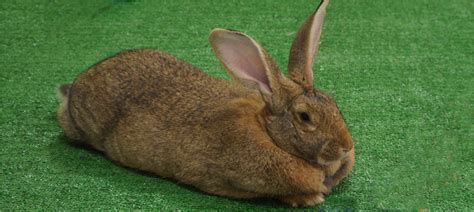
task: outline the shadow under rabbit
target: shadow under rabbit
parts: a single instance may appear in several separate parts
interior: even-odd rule
[[[202,195],[204,201],[230,201],[241,204],[248,204],[258,206],[256,207],[290,209],[290,206],[275,199],[268,198],[246,199],[235,199],[227,198],[201,192],[193,186],[182,184],[175,180],[161,177],[151,173],[121,166],[107,159],[103,153],[87,146],[71,143],[64,134],[59,134],[56,142],[49,145],[51,161],[56,164],[65,171],[77,177],[84,176],[90,176],[96,178],[100,178],[110,183],[109,186],[113,186],[114,189],[128,193],[132,192],[141,193],[155,194],[164,196],[168,195],[189,195],[193,196],[198,195]],[[338,195],[342,193],[346,190],[348,182],[345,179],[341,184],[336,187],[324,203],[312,208],[346,208],[357,209],[357,201],[353,198],[344,198],[336,199],[329,197],[332,195]],[[159,188],[164,186],[168,188],[173,187],[174,194],[167,194]],[[207,207],[212,207],[213,204],[202,202]],[[141,186],[130,186],[130,184],[143,185]],[[174,201],[174,198],[169,198],[168,201]],[[130,182],[124,182],[124,180],[130,180]]]

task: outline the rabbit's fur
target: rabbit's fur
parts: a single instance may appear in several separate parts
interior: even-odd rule
[[[322,202],[325,194],[351,171],[354,161],[354,151],[351,136],[334,100],[319,90],[313,88],[313,79],[311,67],[319,45],[319,39],[326,6],[328,2],[324,0],[315,12],[306,21],[298,33],[292,47],[289,61],[289,78],[284,76],[263,48],[245,34],[233,30],[216,29],[212,31],[209,38],[215,52],[235,80],[231,81],[211,77],[197,68],[162,51],[151,49],[128,50],[103,60],[79,75],[73,83],[61,86],[59,90],[61,102],[58,112],[58,119],[66,134],[70,139],[90,146],[105,153],[111,159],[122,165],[155,173],[196,187],[208,193],[237,198],[275,197],[294,206],[307,206]]]

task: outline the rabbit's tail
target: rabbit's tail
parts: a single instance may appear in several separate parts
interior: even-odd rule
[[[59,107],[57,113],[57,117],[61,126],[63,129],[67,137],[68,137],[72,140],[76,141],[80,141],[81,139],[80,135],[75,125],[72,121],[70,116],[68,104],[69,104],[69,92],[71,88],[72,84],[62,84],[57,90],[57,94],[59,102]]]
[[[61,99],[67,99],[68,95],[69,95],[69,91],[72,85],[73,84],[65,84],[61,85],[58,89],[58,97]]]

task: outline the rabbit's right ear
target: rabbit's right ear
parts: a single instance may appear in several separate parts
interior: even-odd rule
[[[307,89],[311,89],[313,86],[313,74],[312,67],[314,59],[317,55],[318,51],[322,28],[326,12],[326,8],[330,0],[322,0],[318,7],[306,20],[300,28],[292,45],[290,52],[288,67],[288,75],[290,79]]]
[[[281,73],[277,68],[275,64],[266,53],[264,49],[254,40],[252,38],[241,32],[231,30],[221,29],[217,28],[212,31],[209,36],[209,40],[216,55],[226,68],[229,74],[237,81],[247,86],[253,87],[257,86],[261,93],[268,95],[270,94],[274,94],[279,85],[278,78],[281,78]]]

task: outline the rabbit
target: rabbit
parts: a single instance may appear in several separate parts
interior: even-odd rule
[[[322,91],[313,87],[312,65],[318,49],[323,21],[328,0],[323,0],[298,31],[290,52],[287,77],[283,74],[267,52],[254,40],[242,32],[218,28],[211,31],[209,40],[215,53],[233,79],[230,81],[209,76],[199,69],[165,52],[155,49],[138,49],[126,50],[99,62],[77,76],[73,83],[61,85],[58,91],[60,103],[57,113],[58,119],[67,137],[74,143],[87,145],[106,154],[108,158],[121,165],[149,172],[193,186],[206,193],[238,199],[265,198],[274,198],[295,207],[311,206],[323,202],[325,195],[351,171],[355,160],[352,138],[344,119],[334,100]]]

